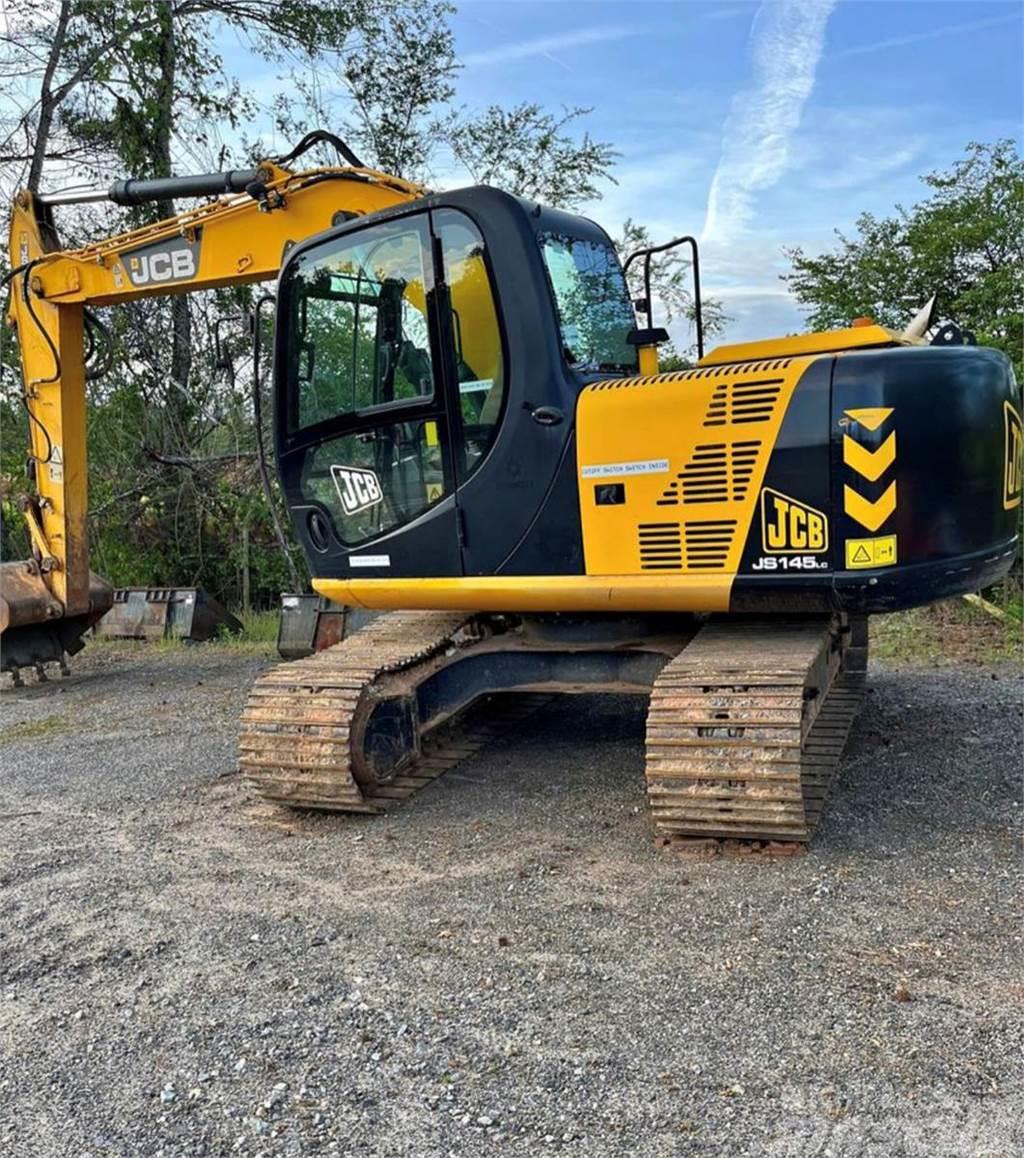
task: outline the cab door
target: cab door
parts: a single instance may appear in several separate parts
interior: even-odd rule
[[[329,239],[299,248],[283,273],[280,296],[276,372],[276,423],[280,472],[293,523],[316,578],[395,578],[449,576],[461,574],[455,495],[456,479],[450,407],[446,395],[429,215],[424,211],[367,226],[353,226]]]
[[[470,576],[580,574],[584,568],[575,449],[575,410],[578,393],[586,381],[636,371],[636,351],[625,339],[636,323],[624,277],[610,239],[593,223],[556,211],[532,208],[496,190],[482,188],[449,195],[451,204],[432,210],[443,322],[447,321],[449,396],[458,401],[453,443],[463,574]]]
[[[484,487],[489,496],[484,504],[474,501],[474,487],[468,485],[486,460],[506,415],[506,357],[491,278],[485,260],[485,247],[482,233],[472,219],[459,209],[442,207],[431,212],[439,290],[438,299],[445,375],[452,421],[452,442],[462,574],[487,573],[487,562],[476,559],[483,524],[508,521],[509,511],[496,505],[494,485]],[[513,545],[504,537],[504,552]]]

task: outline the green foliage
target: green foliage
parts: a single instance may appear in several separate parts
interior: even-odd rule
[[[449,2],[424,2],[414,6],[396,6],[383,18],[378,17],[356,47],[343,61],[342,75],[353,105],[349,136],[355,146],[372,157],[379,169],[408,178],[422,171],[431,152],[437,121],[436,109],[449,103],[455,95],[454,79],[458,68],[455,53],[454,34],[446,19],[456,10]]]
[[[449,141],[454,154],[470,173],[476,183],[496,186],[529,199],[564,208],[573,208],[600,196],[598,180],[607,179],[618,154],[608,143],[594,141],[586,131],[578,141],[567,128],[592,110],[579,107],[565,109],[558,115],[546,111],[538,104],[525,102],[509,108],[493,105],[476,115],[453,118],[449,123]]]
[[[689,358],[679,354],[671,340],[658,348],[658,365],[660,373],[667,373],[692,369],[694,364]]]
[[[1020,590],[1016,589],[1016,601],[998,594],[997,604],[1007,617],[998,619],[962,599],[953,599],[893,614],[873,616],[870,622],[872,659],[902,663],[987,664],[994,662],[1021,662],[1024,637],[1019,611]]]
[[[866,315],[893,328],[902,329],[931,294],[938,294],[938,316],[973,332],[979,343],[1002,349],[1013,361],[1021,378],[1024,346],[1024,163],[1011,139],[990,144],[972,143],[949,171],[927,174],[923,179],[930,196],[909,210],[898,205],[894,216],[881,218],[865,213],[857,219],[857,235],[851,238],[837,232],[838,246],[831,252],[809,257],[799,247],[788,252],[794,269],[787,279],[799,302],[811,307],[807,323],[816,330],[848,325],[854,317]]]
[[[243,626],[243,630],[240,636],[229,637],[242,642],[256,644],[276,644],[280,621],[280,613],[278,609],[268,611],[243,611],[238,614]]]
[[[14,401],[0,400],[0,561],[26,558],[29,551],[29,537],[18,503],[19,498],[28,489],[25,474],[25,448],[28,442],[28,425],[25,410]]]

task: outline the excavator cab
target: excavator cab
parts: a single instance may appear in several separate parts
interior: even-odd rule
[[[637,373],[637,348],[628,341],[637,324],[622,268],[610,237],[592,221],[532,204],[492,188],[478,188],[437,195],[362,222],[357,220],[294,247],[281,273],[276,334],[276,437],[281,478],[295,529],[318,578],[407,580],[479,575],[571,574],[581,569],[584,556],[576,510],[574,414],[579,391],[590,381]]]

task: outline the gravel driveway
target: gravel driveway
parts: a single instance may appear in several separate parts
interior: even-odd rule
[[[22,1158],[181,1155],[848,1155],[1007,1156],[1024,1154],[1024,989],[1021,908],[1021,677],[1014,669],[874,667],[868,709],[856,729],[812,852],[795,861],[690,863],[653,848],[642,796],[643,702],[620,697],[563,699],[542,710],[520,734],[491,746],[385,819],[292,816],[259,803],[233,771],[236,716],[252,677],[268,660],[233,649],[133,650],[105,646],[79,657],[69,681],[0,693],[0,1154]]]

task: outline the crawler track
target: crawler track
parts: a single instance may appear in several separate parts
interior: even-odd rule
[[[785,842],[810,841],[849,731],[861,703],[863,649],[846,650],[846,631],[832,620],[803,620],[731,621],[706,625],[691,644],[663,668],[653,687],[647,730],[647,787],[655,827],[662,835]]]
[[[457,645],[460,635],[471,634],[471,617],[462,613],[404,612],[382,616],[342,642],[306,659],[279,665],[260,676],[255,682],[242,717],[240,768],[265,798],[291,806],[357,812],[378,812],[391,800],[407,797],[456,761],[445,762],[441,752],[423,752],[424,734],[409,735],[397,720],[388,774],[379,775],[364,746],[366,728],[373,711],[385,696],[384,680],[414,665],[422,667]],[[401,774],[420,757],[422,761],[414,776]]]
[[[684,638],[665,649],[666,661],[654,679],[647,725],[647,790],[657,833],[676,839],[806,842],[811,838],[860,700],[866,646],[861,623],[851,646],[850,630],[836,618],[809,617],[802,619],[730,620],[705,624],[687,644]],[[587,690],[566,677],[510,682],[505,694],[451,700],[448,708],[426,708],[416,692],[438,672],[472,654],[522,654],[525,639],[491,620],[462,613],[404,612],[384,615],[348,639],[309,658],[275,667],[255,681],[243,717],[240,766],[264,798],[290,806],[374,814],[409,796],[533,712],[554,693]],[[650,646],[649,639],[625,644],[620,655],[627,658]],[[623,690],[611,670],[603,690]],[[542,657],[545,643],[525,648]]]

